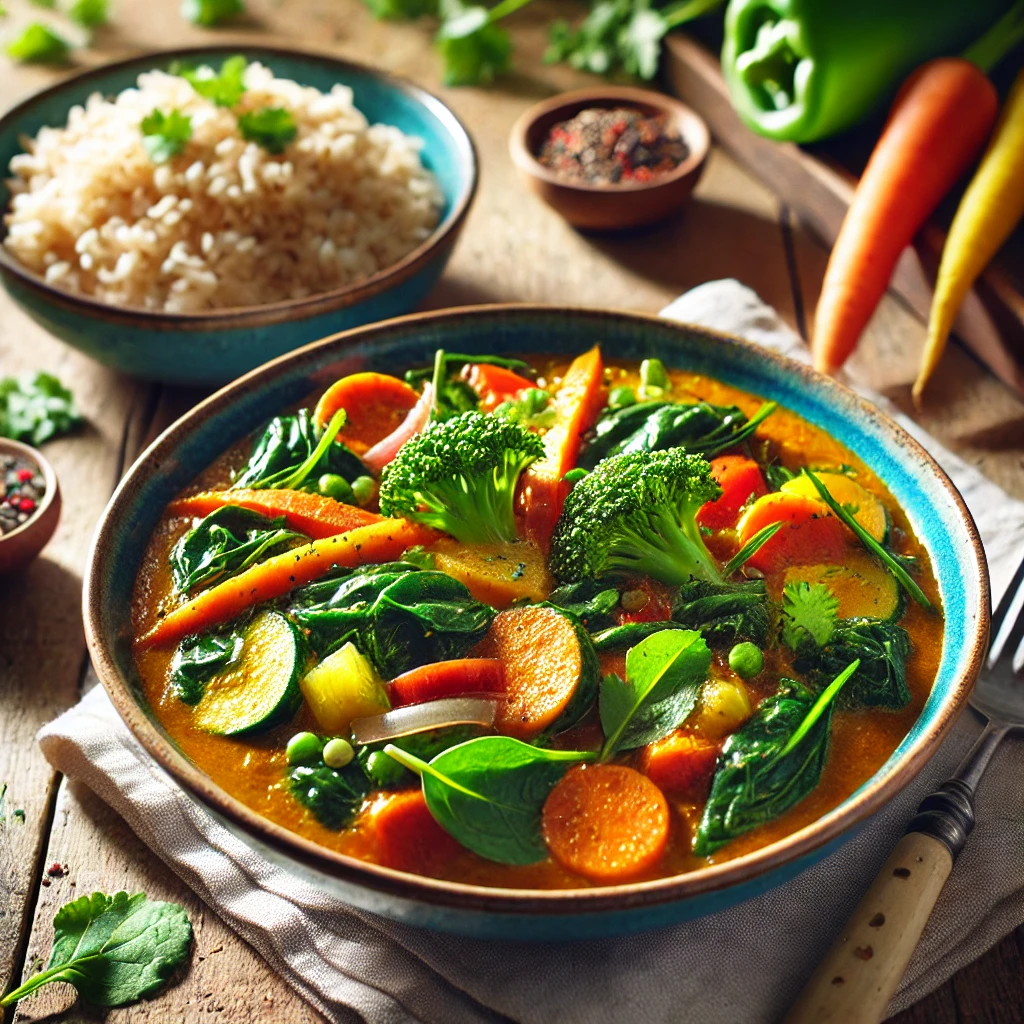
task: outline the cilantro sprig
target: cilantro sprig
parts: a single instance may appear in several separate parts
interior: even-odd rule
[[[244,0],[182,0],[180,11],[181,17],[193,24],[205,27],[212,27],[244,13],[246,9]]]
[[[143,144],[151,160],[155,163],[163,163],[181,153],[192,136],[191,117],[176,110],[165,113],[157,108],[142,120],[140,126],[143,137]]]
[[[297,127],[294,117],[287,109],[280,107],[263,107],[243,114],[238,117],[238,125],[243,138],[247,141],[256,143],[274,154],[280,154],[297,135]]]
[[[197,94],[209,100],[218,106],[230,108],[238,104],[245,91],[244,76],[248,63],[243,55],[235,55],[226,59],[221,65],[219,72],[214,72],[212,68],[204,65],[196,68],[179,65],[172,66],[172,72],[184,78],[190,83]]]
[[[58,64],[66,61],[70,50],[70,45],[64,38],[42,23],[35,22],[28,25],[20,36],[9,44],[6,49],[7,54],[16,61],[24,63],[45,63]]]
[[[796,582],[785,585],[783,593],[782,636],[784,644],[795,652],[799,652],[811,642],[818,647],[824,647],[833,636],[838,618],[839,601],[827,585],[819,583]]]

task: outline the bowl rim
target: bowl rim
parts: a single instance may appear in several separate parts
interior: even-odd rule
[[[425,240],[398,261],[360,281],[309,296],[260,305],[228,307],[196,313],[177,313],[118,306],[56,287],[19,262],[1,242],[7,234],[0,216],[0,274],[9,274],[49,303],[72,313],[84,313],[131,328],[196,331],[251,327],[309,318],[361,303],[411,278],[431,263],[438,249],[455,243],[479,185],[479,160],[476,146],[466,125],[440,97],[403,77],[362,63],[341,58],[327,52],[296,47],[242,43],[234,44],[216,43],[156,50],[87,68],[29,94],[0,116],[0,133],[9,128],[33,109],[69,88],[119,71],[156,69],[177,59],[210,59],[238,54],[266,63],[281,58],[302,60],[375,78],[423,106],[444,125],[459,152],[459,161],[466,167],[466,179],[445,216]]]
[[[23,537],[38,526],[59,495],[59,486],[55,470],[39,449],[11,438],[0,437],[0,455],[9,454],[18,455],[35,463],[44,479],[45,491],[43,500],[25,522],[6,534],[0,534],[0,545],[17,538]]]
[[[694,110],[676,98],[651,90],[634,87],[609,85],[591,87],[561,93],[532,105],[517,118],[510,132],[509,149],[512,160],[521,172],[555,187],[596,197],[649,193],[672,186],[696,171],[707,158],[711,142],[710,131],[704,119]],[[641,104],[658,109],[674,118],[690,150],[689,155],[672,171],[646,182],[633,181],[615,184],[598,184],[568,181],[541,164],[529,144],[529,134],[535,123],[544,117],[564,111],[567,117],[572,116],[589,103],[600,103],[609,100],[626,104]]]
[[[959,491],[933,457],[907,432],[873,404],[843,384],[777,352],[725,332],[690,324],[678,324],[652,314],[540,304],[498,303],[416,313],[340,332],[272,360],[214,393],[168,427],[141,453],[119,484],[102,515],[91,546],[83,589],[83,613],[86,639],[95,669],[111,700],[132,734],[163,768],[194,797],[249,836],[299,864],[337,880],[406,900],[449,908],[525,916],[559,913],[590,914],[664,905],[746,883],[796,861],[831,842],[878,811],[919,772],[963,710],[983,662],[989,634],[990,596],[987,564],[978,531]],[[407,326],[444,320],[509,316],[543,319],[554,314],[575,318],[592,327],[591,336],[600,336],[602,323],[625,319],[662,328],[674,327],[737,347],[740,355],[763,359],[815,389],[833,389],[925,465],[950,495],[978,570],[979,603],[974,634],[968,639],[969,659],[948,700],[942,704],[929,725],[885,776],[871,780],[835,809],[776,842],[739,857],[686,874],[603,887],[554,890],[499,888],[433,879],[377,865],[329,850],[269,820],[228,794],[181,754],[149,719],[118,670],[101,627],[102,577],[115,537],[114,526],[125,498],[199,421],[224,408],[290,363],[315,360],[326,347],[342,353],[354,342],[371,343]]]

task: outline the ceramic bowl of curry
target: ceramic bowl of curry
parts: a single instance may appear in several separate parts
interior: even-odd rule
[[[162,434],[130,469],[107,507],[94,542],[84,590],[86,636],[97,672],[127,726],[161,766],[218,820],[272,860],[352,905],[417,925],[484,937],[556,939],[650,929],[720,910],[787,880],[843,843],[911,780],[932,755],[964,706],[982,662],[989,624],[988,576],[977,530],[959,494],[932,458],[896,424],[849,389],[783,357],[725,334],[635,314],[529,306],[489,306],[416,315],[333,336],[261,367],[201,403]],[[835,465],[864,485],[859,505],[846,501],[846,515],[869,515],[874,493],[884,506],[872,527],[899,553],[916,557],[912,571],[930,610],[906,594],[867,614],[900,623],[911,649],[899,711],[837,710],[829,754],[812,793],[777,818],[733,838],[709,836],[706,818],[724,765],[719,759],[704,814],[673,797],[661,859],[627,878],[567,867],[548,823],[549,807],[565,781],[593,771],[596,752],[564,775],[544,804],[544,838],[552,854],[499,863],[478,855],[472,836],[446,860],[398,865],[381,854],[383,838],[360,824],[329,829],[280,787],[293,757],[283,749],[289,733],[309,726],[308,710],[256,738],[222,736],[238,726],[235,716],[197,733],[190,718],[207,707],[205,694],[193,711],[170,693],[166,673],[176,646],[152,650],[146,637],[162,632],[185,645],[196,599],[175,599],[165,562],[168,550],[198,528],[166,512],[181,495],[227,485],[270,420],[329,395],[332,382],[366,371],[389,373],[430,365],[438,348],[486,359],[518,355],[534,368],[534,387],[551,389],[555,406],[579,365],[593,365],[594,342],[600,342],[607,374],[596,378],[604,404],[601,417],[646,417],[666,403],[666,388],[687,408],[731,410],[712,430],[739,428],[729,460],[773,452],[786,464]],[[804,485],[765,463],[769,494],[740,496],[741,517],[728,541],[735,549],[753,512]],[[653,616],[631,614],[646,603],[622,593],[618,628],[643,629]],[[868,561],[849,533],[828,579]],[[309,559],[346,540],[333,537],[284,551],[307,571]],[[734,744],[770,699],[746,673],[751,702],[762,701],[724,742]],[[549,566],[564,574],[574,551],[555,527]],[[773,588],[774,564],[761,560],[762,571],[744,570],[743,588]],[[456,574],[451,545],[434,549],[432,567]],[[569,731],[581,751],[585,729],[599,729],[594,708]],[[666,378],[637,377],[635,362],[658,358]],[[505,728],[506,735],[539,738],[525,715]],[[619,772],[655,775],[631,754],[619,759]],[[562,516],[591,514],[573,489]],[[574,487],[592,492],[610,456]],[[374,531],[375,542],[393,548],[401,527]],[[712,519],[700,534],[724,560]],[[282,621],[291,596],[265,606]],[[509,579],[527,587],[532,571],[516,568]],[[301,622],[310,605],[297,600],[288,614]],[[491,631],[513,608],[487,612]],[[631,673],[629,659],[610,670],[602,647],[602,670]],[[610,436],[599,420],[586,445]],[[506,701],[512,701],[511,663],[505,666]],[[827,513],[820,509],[808,520],[814,533]],[[253,507],[265,507],[267,491],[254,491]],[[483,606],[457,586],[467,609]],[[419,641],[398,646],[401,658],[416,650]],[[245,604],[248,585],[233,590]],[[313,752],[327,766],[327,747]],[[250,715],[243,702],[231,714]],[[720,443],[703,449],[720,457]]]

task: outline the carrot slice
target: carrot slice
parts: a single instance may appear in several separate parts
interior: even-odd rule
[[[721,745],[687,732],[678,730],[673,733],[644,747],[641,751],[638,766],[640,771],[664,792],[683,797],[696,802],[706,799]]]
[[[460,844],[438,824],[429,811],[422,790],[418,788],[389,795],[371,808],[368,821],[374,839],[380,863],[394,869],[432,876],[437,876],[461,849]]]
[[[523,391],[535,386],[531,381],[506,368],[490,364],[468,364],[463,367],[460,375],[476,393],[480,401],[481,411],[490,412],[504,402],[515,398]]]
[[[542,834],[553,856],[568,869],[596,881],[610,884],[627,880],[652,868],[664,854],[669,838],[669,809],[663,793],[649,778],[629,767],[614,764],[581,765],[571,769],[549,794],[542,811]]]
[[[476,599],[497,608],[504,608],[525,598],[535,602],[543,601],[553,588],[544,553],[535,545],[521,542],[508,544],[476,545],[468,548],[452,538],[444,538],[430,549],[438,569],[462,582]]]
[[[273,518],[284,516],[289,528],[299,531],[314,539],[329,537],[382,520],[381,516],[355,506],[344,504],[326,496],[299,491],[271,489],[240,489],[224,491],[207,491],[174,501],[167,507],[171,516],[192,517],[205,516],[226,505],[237,505]]]
[[[744,514],[738,525],[740,545],[746,544],[758,531],[773,523],[780,522],[785,524],[745,563],[765,573],[777,571],[790,564],[825,563],[841,563],[847,548],[842,525],[820,502],[803,495],[775,491],[760,498]]]
[[[767,487],[760,467],[753,459],[737,455],[726,455],[711,460],[711,471],[713,477],[722,489],[722,494],[716,501],[707,503],[699,509],[696,518],[699,525],[714,530],[729,529],[735,526],[742,508],[751,497],[757,498],[767,493]]]
[[[466,694],[479,693],[504,693],[504,670],[501,660],[484,658],[463,658],[425,665],[411,670],[395,678],[388,686],[388,695],[392,705],[396,707]]]
[[[330,386],[321,397],[314,411],[314,421],[321,426],[326,425],[339,409],[345,409],[348,419],[337,439],[357,454],[361,454],[394,431],[404,420],[408,411],[419,401],[419,395],[411,386],[396,377],[374,372],[359,372],[340,379]]]
[[[573,361],[553,399],[555,422],[544,436],[545,455],[527,468],[520,481],[520,503],[525,516],[526,536],[546,549],[570,487],[562,477],[575,467],[585,433],[593,426],[606,402],[603,361],[599,347],[596,346]]]
[[[324,575],[334,566],[353,567],[361,564],[385,562],[397,558],[409,547],[429,543],[438,537],[436,531],[410,521],[399,519],[383,519],[342,534],[313,541],[309,545],[286,551],[252,567],[236,576],[201,592],[184,604],[169,613],[137,641],[144,648],[169,645],[187,636],[233,619],[252,606],[283,596],[293,589]]]
[[[569,707],[591,666],[584,664],[584,654],[574,623],[551,607],[524,606],[507,609],[496,616],[487,634],[473,650],[475,656],[500,659],[504,666],[506,700],[498,710],[494,728],[499,732],[526,741],[533,739],[553,724]]]

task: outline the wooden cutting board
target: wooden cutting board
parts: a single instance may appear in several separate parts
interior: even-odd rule
[[[667,37],[663,64],[667,88],[704,117],[717,143],[768,185],[826,245],[832,246],[850,203],[857,180],[849,147],[815,147],[813,152],[791,143],[776,142],[753,133],[741,122],[730,101],[717,57],[698,42],[679,32]],[[1024,397],[1024,260],[1014,259],[1014,253],[1024,253],[1024,234],[1018,233],[985,272],[965,302],[954,328],[957,337],[1007,385]],[[889,286],[923,322],[927,321],[935,273],[946,234],[938,222],[925,227],[914,246],[903,254]]]

